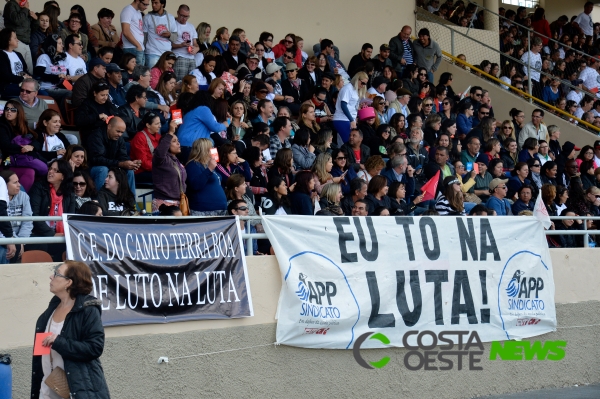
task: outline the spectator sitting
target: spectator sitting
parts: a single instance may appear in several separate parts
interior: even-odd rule
[[[42,113],[48,108],[46,101],[41,100],[37,97],[40,89],[39,83],[34,78],[25,78],[20,85],[20,90],[19,99],[23,106],[28,126],[32,129]]]
[[[272,127],[275,134],[271,136],[269,149],[271,158],[274,159],[278,151],[284,148],[291,148],[291,145],[288,140],[292,128],[291,121],[286,117],[277,117],[273,122]]]
[[[221,185],[224,190],[227,186],[228,178],[235,174],[240,174],[245,176],[246,180],[250,181],[252,177],[250,165],[245,160],[238,157],[237,151],[234,145],[229,143],[226,143],[218,147],[219,160],[216,166],[215,172],[219,177]]]
[[[145,108],[147,104],[147,93],[145,89],[139,85],[134,85],[126,92],[126,105],[119,108],[119,115],[123,120],[126,125],[126,131],[124,134],[129,138],[133,138],[137,132],[137,127],[148,110]]]
[[[124,121],[118,117],[113,117],[106,126],[92,132],[88,138],[87,143],[87,148],[89,152],[90,168],[91,175],[97,187],[102,187],[106,179],[110,167],[117,167],[125,169],[128,181],[128,185],[135,196],[135,182],[134,171],[140,167],[142,161],[138,160],[132,161],[127,154],[125,142],[122,137],[126,129]]]
[[[100,58],[94,58],[89,63],[90,71],[86,73],[78,79],[73,86],[72,103],[74,107],[79,107],[85,100],[89,98],[93,86],[97,83],[105,83],[106,65]],[[77,112],[76,115],[81,114],[81,112]],[[67,43],[69,43],[69,38],[67,38]],[[108,87],[105,88],[108,92]]]
[[[263,147],[268,147],[268,138],[261,134],[261,135],[256,136],[256,140],[251,138],[252,145],[244,151],[243,157],[249,165],[252,173],[252,177],[249,183],[252,192],[256,195],[264,194],[267,190],[267,181],[268,183],[266,165],[267,164],[263,164],[263,160],[260,141],[263,140]]]
[[[301,171],[297,173],[295,186],[290,195],[291,209],[291,213],[295,215],[303,215],[310,216],[314,215],[314,208],[312,195],[315,187],[315,180],[312,172],[308,171]]]
[[[88,97],[80,105],[75,115],[75,123],[81,132],[83,142],[85,143],[89,136],[95,131],[103,128],[111,116],[117,115],[118,111],[117,107],[109,100],[109,84],[103,81],[98,81],[93,84]],[[131,140],[126,134],[124,139]]]
[[[160,57],[156,63],[151,69],[150,87],[155,90],[156,90],[159,80],[161,76],[164,72],[174,72],[173,67],[175,63],[177,57],[173,52],[169,51],[165,51]]]
[[[89,201],[85,203],[76,211],[76,213],[81,215],[98,216],[103,216],[103,211],[101,206],[97,203],[92,201]]]
[[[298,123],[298,127],[306,129],[310,132],[310,137],[312,141],[316,141],[317,134],[320,129],[320,127],[316,120],[315,107],[311,102],[304,102],[300,107],[299,112]],[[280,107],[280,111],[281,109],[284,107]]]
[[[207,91],[199,91],[194,96],[190,104],[191,110],[184,115],[183,120],[183,124],[180,126],[177,134],[182,147],[182,154],[185,158],[189,154],[190,148],[198,138],[209,138],[211,132],[217,132],[226,131],[228,127],[228,123],[221,124],[216,121],[212,112],[212,108],[214,100]],[[225,207],[220,210],[226,212]]]
[[[81,43],[82,52],[81,56],[84,62],[88,61],[87,55],[88,43],[88,37],[86,33],[81,32],[82,24],[82,17],[79,13],[71,12],[69,18],[66,22],[65,28],[60,31],[60,35],[65,43],[67,37],[70,36],[78,37]]]
[[[32,186],[29,192],[32,212],[33,216],[61,216],[68,213],[75,213],[76,206],[75,195],[73,191],[72,184],[73,175],[71,167],[66,161],[60,160],[53,162],[48,170],[47,179],[38,181]],[[64,231],[63,222],[59,221],[38,221],[33,223],[32,237],[41,237],[64,236]],[[37,249],[43,250],[51,254],[54,261],[58,262],[62,260],[62,254],[65,249],[65,244],[37,244],[33,245],[28,245],[28,250]]]
[[[180,206],[181,193],[186,193],[186,168],[178,161],[177,156],[181,151],[181,147],[178,138],[174,133],[174,129],[170,129],[167,133],[161,137],[157,147],[154,149],[152,157],[152,178],[154,193],[152,203],[152,213],[155,214],[161,207],[167,205]]]
[[[363,179],[357,178],[351,179],[349,194],[344,196],[340,204],[345,215],[347,216],[351,216],[353,212],[353,209],[357,201],[362,200],[366,197],[367,193],[367,183]],[[365,208],[366,210],[366,203]]]
[[[146,90],[147,102],[145,106],[146,109],[155,110],[159,110],[165,113],[171,112],[167,105],[161,105],[160,102],[159,96],[155,90],[150,87],[150,79],[151,77],[150,68],[142,65],[137,65],[134,69],[132,77],[133,81],[127,84],[124,88],[126,94],[132,86],[139,85]]]
[[[163,73],[160,78],[156,88],[156,92],[158,93],[161,106],[162,105],[166,105],[170,107],[176,105],[177,100],[178,96],[175,89],[176,85],[176,77],[174,72],[167,71]]]
[[[362,108],[358,114],[359,123],[358,124],[358,128],[362,135],[362,139],[361,143],[369,147],[371,146],[373,142],[376,138],[376,130],[379,125],[379,121],[376,114],[374,107],[366,107]]]
[[[358,172],[357,176],[363,180],[368,183],[374,176],[379,175],[386,165],[381,156],[377,155],[368,158],[364,165],[364,169]],[[391,168],[391,161],[389,166]]]
[[[225,189],[228,205],[231,201],[242,200],[248,205],[248,213],[244,216],[257,216],[255,205],[255,198],[252,192],[248,193],[246,180],[244,176],[240,174],[233,174],[227,181],[227,185]],[[250,225],[257,228],[260,232],[264,231],[261,222],[257,219],[248,221]]]
[[[522,211],[526,210],[534,212],[534,202],[532,201],[533,187],[529,185],[522,185],[518,192],[518,198],[512,206],[512,211],[513,215],[518,215]]]
[[[522,162],[518,162],[515,167],[511,172],[511,176],[507,184],[507,198],[516,201],[517,197],[517,193],[521,186],[525,184],[532,184],[527,177],[529,174],[529,168],[527,163]]]
[[[121,107],[127,104],[126,97],[126,93],[122,84],[122,72],[120,67],[117,64],[111,63],[106,66],[106,78],[109,88],[109,94],[110,100],[116,107]]]
[[[80,170],[76,170],[73,174],[73,186],[75,195],[76,205],[76,209],[80,209],[82,205],[87,202],[96,201],[97,199],[97,192],[96,187],[93,181],[87,172]]]
[[[134,214],[136,210],[135,198],[127,182],[128,177],[125,171],[119,167],[112,166],[108,169],[108,173],[104,184],[98,194],[98,202],[102,208],[104,216],[130,216]]]
[[[37,58],[36,65],[34,69],[34,75],[39,78],[41,89],[45,90],[48,94],[56,100],[62,113],[66,115],[66,110],[64,104],[64,100],[71,97],[72,92],[62,87],[59,87],[64,79],[70,81],[67,59],[67,55],[64,51],[63,40],[58,35],[54,34],[48,36],[40,45],[40,54]]]
[[[19,45],[19,41],[14,30],[9,28],[5,28],[0,33],[0,49],[4,51],[0,51],[0,74],[3,78],[0,88],[0,92],[3,98],[9,98],[18,96],[19,92],[19,84],[26,78],[31,78],[29,70],[24,58],[20,52],[15,51]],[[9,4],[14,2],[11,0]]]
[[[122,57],[119,65],[122,69],[122,84],[125,86],[133,81],[133,75],[135,68],[137,64],[136,58],[134,54],[128,53],[126,52]]]
[[[60,115],[55,111],[47,108],[40,116],[36,124],[37,141],[40,147],[39,153],[46,163],[63,157],[66,153],[66,149],[70,144],[67,138],[60,130],[61,126],[60,119]]]
[[[459,180],[453,176],[444,178],[442,186],[436,200],[435,208],[439,215],[452,215],[465,216],[466,214],[463,202],[463,196]]]
[[[152,177],[153,155],[155,150],[159,145],[161,138],[160,132],[161,126],[160,118],[153,111],[145,114],[138,126],[138,131],[131,141],[130,154],[131,158],[141,161],[140,167],[134,172],[137,183],[152,183]],[[169,125],[169,134],[174,134],[177,125],[175,121],[171,121]]]
[[[192,216],[221,216],[227,214],[227,200],[221,185],[219,176],[215,171],[218,163],[211,157],[210,150],[212,147],[212,142],[206,138],[198,138],[193,144],[186,167],[187,176],[186,193],[189,200],[190,212]]]
[[[44,161],[40,160],[39,147],[36,139],[37,133],[29,129],[26,122],[24,110],[19,100],[8,100],[5,105],[3,114],[0,117],[0,152],[2,156],[9,159],[11,168],[20,168],[14,171],[19,174],[19,178],[26,191],[30,189],[34,181],[35,177],[42,178],[47,175],[48,169]]]
[[[417,207],[418,204],[422,202],[424,194],[415,197],[413,201],[409,204],[406,200],[407,196],[406,186],[404,182],[394,181],[389,187],[388,193],[387,195],[390,199],[391,204],[390,213],[393,215],[405,215],[403,216],[411,215]]]
[[[249,203],[242,199],[237,199],[230,202],[227,208],[227,214],[230,215],[249,216],[249,212],[252,207]],[[241,230],[246,232],[253,233],[257,233],[255,226],[249,223],[246,223],[246,220],[240,219],[239,221]],[[256,239],[252,239],[252,254],[255,255],[262,255],[258,250],[258,243]],[[245,240],[243,243],[244,247],[246,246]]]
[[[578,236],[570,234],[565,234],[558,236],[561,248],[573,248],[582,247],[582,241],[583,236]],[[555,222],[555,230],[568,231],[576,231],[581,230],[582,226],[582,221],[580,220],[566,219],[568,220],[559,220]],[[560,216],[569,216],[574,217],[578,216],[572,208],[566,208],[561,212]]]
[[[459,103],[458,109],[458,113],[456,121],[457,129],[457,133],[458,137],[461,141],[465,139],[467,134],[471,131],[473,122],[473,118],[474,108],[471,102],[466,101]]]
[[[348,142],[341,147],[345,149],[348,155],[347,163],[349,167],[352,167],[357,173],[361,170],[365,170],[365,163],[370,156],[370,150],[368,146],[363,143],[363,135],[362,131],[354,127],[350,132]]]
[[[548,131],[547,127],[543,123],[544,111],[536,108],[532,113],[532,121],[524,125],[520,132],[518,136],[518,148],[521,149],[526,139],[530,137],[534,138],[538,140],[542,139],[547,141],[549,140]]]
[[[287,215],[292,214],[291,205],[288,195],[288,187],[285,180],[279,177],[275,177],[269,180],[267,191],[267,195],[262,198],[262,201],[260,206],[264,215]]]
[[[534,158],[539,161],[539,158],[537,153],[539,145],[536,138],[531,137],[526,139],[524,143],[521,151],[519,152],[518,159],[519,162],[527,162],[531,159]]]
[[[3,19],[5,29],[9,29],[15,32],[15,36],[18,45],[15,48],[22,56],[25,61],[23,64],[25,66],[23,70],[32,70],[33,64],[31,51],[29,45],[31,37],[31,29],[34,24],[33,17],[31,16],[33,12],[29,8],[29,2],[22,3],[22,2],[15,0],[11,0],[6,2],[3,13],[4,18]],[[0,76],[7,76],[3,74]]]
[[[352,216],[368,216],[368,204],[366,200],[364,199],[360,199],[355,202],[355,203],[352,209]]]
[[[335,183],[329,183],[324,185],[322,190],[321,197],[320,201],[321,211],[330,212],[332,216],[343,216],[344,214],[342,209],[340,206],[340,201],[342,197],[342,193],[340,185]]]
[[[13,237],[26,238],[31,236],[33,225],[33,221],[23,221],[16,219],[21,216],[32,216],[30,201],[28,194],[21,190],[19,179],[15,172],[10,170],[2,170],[0,175],[5,181],[8,192],[9,202],[7,205],[7,216],[15,218],[11,222],[13,233]],[[15,256],[10,261],[14,263],[19,262],[24,249],[23,244],[17,244]]]
[[[294,135],[294,143],[291,147],[293,155],[294,167],[297,170],[303,170],[311,168],[316,158],[315,149],[310,143],[311,139],[308,129],[301,129]]]
[[[368,204],[368,211],[369,215],[373,214],[376,208],[380,207],[391,208],[391,200],[387,195],[389,187],[388,186],[387,179],[383,176],[374,176],[368,183],[367,193],[368,193],[365,199]]]
[[[351,194],[351,189],[350,185],[351,181],[358,177],[353,168],[347,163],[348,155],[345,149],[342,148],[340,149],[333,150],[332,154],[333,166],[331,171],[332,177],[341,177],[340,183],[344,196]]]
[[[407,156],[398,155],[390,160],[390,165],[380,174],[387,179],[388,187],[394,182],[400,182],[405,184],[407,198],[411,198],[414,192],[415,187],[414,168],[408,166]]]
[[[158,214],[160,216],[169,216],[180,217],[184,216],[182,211],[178,206],[174,205],[169,205],[163,204],[159,207]]]
[[[512,215],[511,207],[509,201],[505,198],[507,194],[507,188],[506,184],[507,180],[503,179],[496,178],[491,181],[489,188],[490,190],[490,197],[486,204],[487,207],[494,210],[498,216],[503,216]]]

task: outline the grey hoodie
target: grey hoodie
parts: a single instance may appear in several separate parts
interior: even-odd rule
[[[30,203],[30,199],[27,193],[21,191],[11,199],[9,203],[7,212],[9,216],[32,216],[32,211]],[[30,237],[33,227],[33,221],[11,221],[12,226],[15,237],[19,237],[23,238]]]

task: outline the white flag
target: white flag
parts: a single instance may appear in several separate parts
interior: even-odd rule
[[[539,190],[537,199],[536,200],[534,209],[533,213],[536,218],[540,221],[545,229],[549,229],[551,225],[551,221],[546,207],[542,199],[541,190]]]

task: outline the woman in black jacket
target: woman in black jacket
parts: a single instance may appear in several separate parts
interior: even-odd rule
[[[317,67],[318,61],[317,56],[310,56],[305,63],[303,67],[299,70],[298,74],[298,78],[300,78],[307,87],[309,95],[313,92],[314,88],[321,85],[321,80],[323,72]],[[305,98],[303,101],[307,100],[309,98]]]
[[[31,398],[50,397],[50,387],[44,382],[54,368],[61,367],[65,372],[71,397],[84,398],[109,399],[110,395],[99,359],[103,352],[105,336],[101,318],[101,301],[90,295],[93,287],[91,270],[83,262],[67,261],[57,267],[50,277],[50,290],[54,295],[47,308],[38,319],[36,325],[36,334],[47,332],[52,333],[42,341],[43,346],[51,347],[51,355],[33,356],[32,363],[32,371]]]
[[[89,132],[97,129],[106,124],[108,117],[117,115],[118,111],[117,107],[113,104],[109,98],[109,87],[107,83],[101,81],[94,84],[88,98],[84,100],[75,113],[75,124],[80,130],[83,136],[89,135]]]
[[[0,75],[3,79],[0,79],[0,94],[5,98],[15,97],[19,96],[19,84],[26,78],[31,77],[24,59],[20,52],[14,51],[18,46],[19,42],[16,35],[15,31],[9,28],[6,28],[0,31],[0,51],[0,67]]]
[[[292,214],[290,200],[288,196],[288,187],[284,179],[280,177],[275,177],[269,181],[267,195],[263,197],[260,206],[264,215],[288,215]]]
[[[46,181],[36,181],[29,191],[30,200],[33,216],[61,216],[66,213],[74,213],[76,208],[76,200],[72,185],[73,175],[71,166],[65,160],[57,160],[52,163],[48,171],[48,175]],[[63,222],[57,221],[47,222],[41,221],[33,222],[32,237],[41,237],[64,236],[64,231]],[[36,244],[35,247],[29,244],[27,250],[36,249],[40,249],[50,253],[55,261],[62,261],[62,252],[66,249],[64,244]]]
[[[293,62],[286,65],[287,78],[281,82],[282,92],[282,96],[292,96],[294,101],[286,104],[293,115],[298,115],[302,101],[309,97],[309,90],[308,85],[303,80],[298,78],[298,66]]]

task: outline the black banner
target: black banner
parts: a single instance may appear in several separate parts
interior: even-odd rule
[[[235,218],[231,217],[197,218],[103,217],[68,215],[65,225],[68,259],[86,262],[92,270],[94,286],[92,294],[102,301],[102,318],[104,326],[171,322],[202,319],[220,319],[253,316],[253,311],[241,238]]]

